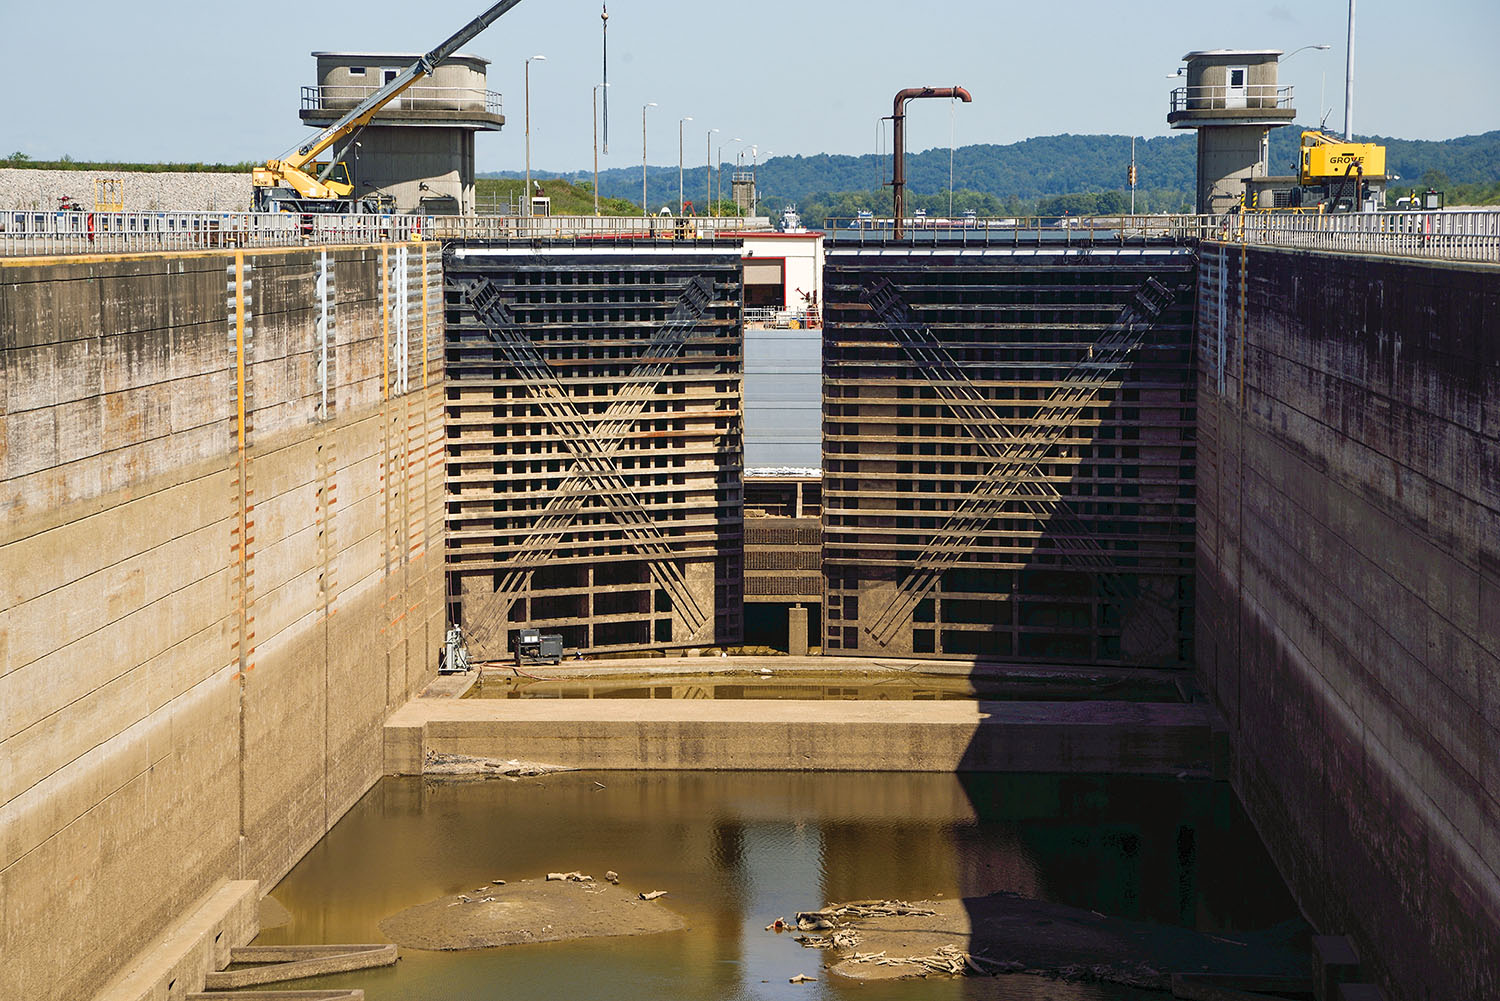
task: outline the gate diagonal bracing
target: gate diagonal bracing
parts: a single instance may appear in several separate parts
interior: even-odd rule
[[[1193,258],[1178,251],[1037,254],[996,251],[962,254],[829,252],[824,356],[826,651],[1164,665],[1188,660],[1193,556],[1191,319]]]
[[[741,347],[737,256],[663,254],[644,247],[600,254],[467,253],[448,260],[449,570],[453,612],[481,659],[505,657],[521,627],[561,634],[568,649],[601,652],[734,642],[739,639],[741,574]]]

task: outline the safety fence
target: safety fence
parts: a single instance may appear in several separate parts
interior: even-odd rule
[[[189,212],[104,212],[68,210],[60,211],[0,211],[0,256],[41,256],[65,254],[126,253],[368,243],[429,239],[433,222],[429,216],[386,214],[333,214]]]
[[[503,113],[502,94],[481,88],[461,87],[411,86],[384,107],[386,111],[445,111],[496,114]],[[318,85],[301,87],[302,110],[340,115],[354,108],[380,90],[379,86]]]
[[[1209,238],[1278,247],[1296,247],[1335,252],[1500,264],[1500,211],[1443,210],[1439,211],[1383,212],[1329,215],[1251,212],[1227,227],[1219,226],[1220,235]]]
[[[1203,241],[1484,263],[1500,263],[1500,210],[1441,210],[1336,214],[1302,213],[1291,211],[1233,213],[1218,215],[1157,215],[1141,216],[961,218],[951,219],[914,217],[904,221],[901,243],[913,245],[1007,246],[1091,246],[1148,242],[1193,243]],[[828,219],[825,233],[834,245],[896,243],[894,221],[889,218]]]
[[[765,217],[575,216],[430,216],[398,214],[36,211],[0,210],[0,256],[117,253],[394,242],[427,239],[462,242],[562,239],[587,240],[704,240],[769,230]],[[983,246],[1090,246],[1209,241],[1351,253],[1500,264],[1500,210],[1442,210],[1338,214],[1251,212],[1212,216],[1172,215],[978,219],[907,219],[900,245]],[[824,232],[832,245],[896,244],[893,220],[865,217],[829,220]]]
[[[440,216],[433,219],[433,231],[438,239],[458,241],[502,241],[536,239],[648,239],[663,240],[706,239],[750,231],[771,229],[766,217],[698,216],[609,216],[569,215],[547,216],[479,215],[475,216]]]

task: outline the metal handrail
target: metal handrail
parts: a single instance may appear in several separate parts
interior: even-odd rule
[[[0,211],[0,256],[40,256],[98,253],[125,253],[396,242],[431,238],[432,216],[379,214],[298,214],[279,213],[26,211]]]
[[[917,217],[907,220],[904,244],[954,246],[1059,245],[1098,245],[1146,240],[1181,243],[1224,242],[1273,247],[1305,248],[1340,252],[1500,264],[1500,210],[1441,210],[1326,214],[1273,211],[1201,215],[965,218],[953,220]],[[829,218],[825,230],[833,245],[896,243],[892,218]]]
[[[603,239],[624,238],[675,239],[708,239],[719,235],[769,229],[766,217],[706,216],[482,216],[439,216],[434,218],[432,233],[436,239],[491,241],[561,238]]]
[[[1248,84],[1240,87],[1230,87],[1226,85],[1211,85],[1175,88],[1170,94],[1170,112],[1237,109],[1292,109],[1295,89],[1291,86],[1279,86],[1275,84]]]
[[[502,94],[480,88],[463,87],[415,86],[408,88],[384,110],[480,112],[499,115],[503,112]],[[301,104],[304,111],[344,112],[353,108],[381,88],[364,85],[314,85],[301,87]]]
[[[121,212],[0,210],[0,256],[37,256],[110,252],[119,253],[392,242],[413,240],[494,241],[537,239],[709,239],[767,229],[764,217],[560,216],[549,217],[199,212]],[[1104,245],[1146,241],[1178,243],[1217,242],[1389,256],[1500,264],[1500,210],[1442,210],[1333,214],[1257,211],[1219,215],[1169,215],[975,219],[911,219],[904,241],[896,242],[893,219],[830,219],[826,232],[834,245],[1040,246]]]

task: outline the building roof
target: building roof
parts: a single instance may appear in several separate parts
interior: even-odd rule
[[[349,51],[314,51],[310,54],[316,58],[360,58],[375,61],[387,60],[404,62],[408,66],[426,53],[410,52],[371,52]],[[478,62],[489,66],[491,61],[481,56],[470,53],[455,53],[447,58],[444,62],[461,60]]]
[[[1182,61],[1186,61],[1200,58],[1213,58],[1259,56],[1281,56],[1285,50],[1275,49],[1254,50],[1250,49],[1217,49],[1191,51],[1182,56]]]

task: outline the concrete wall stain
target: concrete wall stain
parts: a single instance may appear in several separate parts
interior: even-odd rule
[[[436,387],[390,398],[379,391],[380,318],[393,304],[380,298],[377,247],[331,249],[343,311],[336,329],[338,420],[318,422],[314,325],[315,250],[33,262],[0,270],[0,831],[0,997],[88,995],[177,916],[225,878],[257,879],[268,890],[379,776],[384,718],[433,674],[442,637],[441,553],[422,548],[393,564],[387,515],[431,538],[441,532],[441,391]],[[441,373],[440,337],[413,338],[416,363]],[[422,283],[436,277],[418,273],[404,308],[421,317]]]

